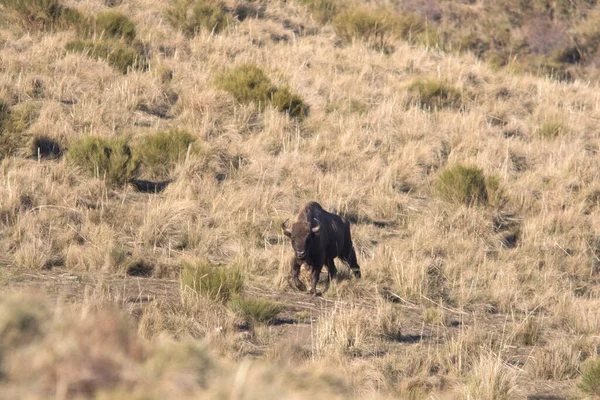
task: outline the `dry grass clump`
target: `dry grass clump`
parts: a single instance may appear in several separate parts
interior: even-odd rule
[[[210,0],[176,0],[165,12],[165,16],[168,22],[175,28],[179,30],[189,37],[191,37],[199,33],[202,28],[212,33],[217,33],[228,27],[233,21],[232,15],[228,14],[225,4],[223,2]]]
[[[517,370],[503,362],[499,356],[491,353],[481,354],[479,360],[473,365],[468,383],[465,389],[467,398],[472,398],[486,400],[495,400],[512,399],[517,386],[519,374]]]
[[[541,137],[547,139],[553,139],[557,137],[566,133],[567,129],[563,123],[559,121],[549,120],[551,121],[546,121],[539,125],[536,130],[536,134]]]
[[[515,341],[522,344],[526,346],[530,346],[537,345],[540,339],[542,328],[541,324],[536,317],[529,316],[526,320],[521,323],[515,333]]]
[[[268,104],[272,104],[278,111],[286,113],[293,117],[303,118],[308,109],[299,95],[292,93],[288,86],[276,87],[260,68],[252,64],[244,64],[231,69],[218,76],[216,80],[217,86],[221,89],[231,93],[238,102],[244,104],[254,103],[259,109],[263,109]]]
[[[313,355],[319,357],[325,357],[331,354],[335,354],[339,356],[365,356],[376,351],[383,341],[394,341],[401,338],[400,319],[392,305],[379,302],[376,310],[363,309],[356,307],[345,307],[341,304],[335,308],[325,317],[321,318],[313,330]]]
[[[574,378],[578,376],[581,365],[590,355],[581,340],[574,340],[567,341],[563,339],[559,339],[549,343],[546,347],[542,347],[535,350],[528,365],[529,371],[532,376],[536,378],[550,380],[561,380]]]
[[[199,264],[186,264],[182,272],[181,277],[182,286],[184,289],[188,288],[200,295],[222,302],[226,302],[233,296],[241,292],[244,281],[244,276],[241,271],[223,266],[222,267],[201,263]]]
[[[481,169],[475,166],[459,165],[445,168],[439,175],[436,182],[436,190],[438,195],[445,200],[448,201],[469,206],[480,204],[498,205],[502,198],[502,193],[498,177],[488,176],[486,177]]]
[[[447,108],[460,108],[463,104],[462,95],[459,89],[445,81],[433,79],[417,79],[410,84],[407,88],[409,96],[411,100],[425,109],[430,110],[437,110]]]
[[[89,136],[71,144],[68,149],[67,156],[68,161],[82,169],[91,175],[101,179],[105,179],[108,183],[116,185],[123,185],[134,176],[139,166],[139,158],[131,151],[126,137],[118,137],[110,139]]]
[[[393,41],[399,38],[410,42],[429,45],[437,44],[438,40],[436,33],[428,28],[425,22],[415,15],[411,14],[399,15],[388,9],[382,8],[370,9],[359,6],[355,6],[342,11],[333,18],[333,26],[336,33],[339,37],[347,42],[354,40],[360,40],[380,50],[389,51]]]
[[[343,7],[343,4],[336,0],[301,0],[301,4],[305,5],[310,11],[312,16],[317,22],[321,24],[325,24],[331,22]]]
[[[33,102],[24,102],[9,107],[6,102],[0,101],[0,157],[6,157],[15,155],[24,152],[23,149],[26,145],[27,141],[26,135],[24,134],[27,130],[39,116],[39,106]]]
[[[8,351],[28,344],[44,334],[48,321],[48,310],[45,304],[34,300],[25,296],[19,296],[7,297],[5,296],[0,299],[0,371],[2,366],[2,355]]]
[[[161,178],[170,176],[176,166],[182,162],[196,140],[188,131],[181,129],[173,129],[156,133],[139,141],[134,147],[133,151],[137,156],[142,165],[142,169],[157,177]]]
[[[242,317],[248,325],[253,325],[257,323],[264,324],[270,324],[274,322],[279,314],[283,309],[281,305],[268,299],[260,298],[247,298],[237,295],[231,298],[228,304],[231,309]]]

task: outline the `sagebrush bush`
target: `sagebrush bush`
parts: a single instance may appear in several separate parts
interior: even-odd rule
[[[228,71],[220,75],[216,79],[216,83],[219,88],[228,92],[233,95],[237,102],[244,104],[255,103],[261,110],[270,102],[279,112],[285,112],[294,117],[302,118],[306,115],[307,107],[302,99],[299,95],[292,93],[288,86],[277,88],[260,68],[252,64],[243,64]]]
[[[258,298],[250,298],[246,299],[238,295],[232,297],[229,303],[230,308],[239,315],[250,325],[257,323],[265,324],[269,324],[274,322],[282,309],[281,305],[268,299]]]
[[[73,164],[78,166],[90,174],[99,178],[105,178],[109,184],[123,185],[136,174],[139,164],[137,157],[133,154],[125,137],[107,138],[103,138],[88,136],[70,145],[68,149],[67,156],[68,161]]]
[[[69,42],[66,45],[67,51],[84,53],[93,58],[97,58],[107,60],[108,64],[125,74],[131,69],[146,69],[146,63],[143,54],[136,48],[120,41],[108,40],[100,40],[98,41],[77,39]]]
[[[143,166],[156,176],[168,176],[178,162],[184,159],[189,148],[196,140],[189,132],[179,129],[171,129],[171,130],[160,132],[144,139],[136,145],[134,150],[139,157],[139,159]]]
[[[586,394],[596,398],[600,397],[600,357],[595,359],[591,360],[584,364],[581,371],[581,381],[579,384],[579,388]]]
[[[459,108],[462,104],[462,96],[460,90],[456,87],[444,81],[433,79],[417,79],[410,84],[407,88],[410,100],[415,102],[423,108],[432,110],[446,108]]]
[[[189,37],[196,35],[201,29],[205,29],[211,32],[220,32],[232,23],[232,17],[227,12],[225,4],[219,1],[203,0],[175,0],[172,6],[165,11],[165,16],[168,22],[175,28],[179,30]]]
[[[339,13],[342,7],[342,3],[336,0],[302,0],[301,3],[307,6],[311,13],[313,17],[317,22],[321,24],[325,24],[332,21],[335,16]]]
[[[483,172],[480,168],[474,166],[457,165],[447,168],[442,171],[437,178],[436,189],[439,196],[443,199],[451,202],[468,205],[483,204],[488,203],[488,194],[486,186],[486,178]]]
[[[219,301],[226,302],[234,295],[240,293],[243,287],[244,280],[244,276],[239,270],[222,266],[215,266],[207,264],[186,264],[181,275],[181,280],[183,288],[188,288],[200,295],[206,297]]]

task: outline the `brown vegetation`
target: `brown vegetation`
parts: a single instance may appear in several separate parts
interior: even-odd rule
[[[600,192],[598,56],[597,4],[585,1],[529,2],[466,3],[445,1],[357,2],[318,1],[122,2],[0,0],[0,387],[9,398],[138,397],[246,397],[513,398],[548,395],[571,397],[597,395],[600,279]],[[295,292],[287,284],[289,245],[279,225],[312,199],[349,221],[363,279],[343,275],[318,299]],[[368,16],[369,27],[357,24],[359,12]],[[83,30],[80,21],[94,22]],[[223,78],[237,72],[225,85]]]

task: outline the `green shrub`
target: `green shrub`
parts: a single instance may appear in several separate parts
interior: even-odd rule
[[[165,15],[168,22],[174,27],[190,37],[196,35],[201,29],[205,29],[211,32],[220,32],[232,22],[232,17],[227,13],[225,4],[219,1],[201,0],[189,1],[191,0],[175,0],[172,6],[166,10]]]
[[[58,0],[0,0],[0,6],[3,6],[16,19],[29,29],[48,31],[59,28],[62,29],[67,29],[82,21],[83,15],[78,11],[74,9],[62,6]]]
[[[411,83],[407,88],[410,98],[422,107],[428,109],[455,108],[459,108],[462,104],[462,96],[460,90],[446,82],[433,79],[424,80],[418,79]]]
[[[579,388],[586,394],[592,396],[596,398],[600,397],[600,358],[596,358],[585,363],[582,369],[581,376],[581,381],[579,384]]]
[[[123,185],[134,176],[138,168],[139,164],[137,157],[133,155],[125,137],[110,138],[108,139],[89,136],[79,140],[70,146],[67,153],[67,158],[70,163],[78,166],[89,173],[97,177],[106,179],[110,184]]]
[[[272,84],[270,80],[261,69],[254,65],[250,64],[244,64],[233,68],[217,77],[216,82],[217,86],[221,89],[231,93],[238,102],[244,104],[255,103],[261,110],[270,102],[278,111],[289,113],[291,116],[301,118],[305,116],[307,112],[307,107],[302,99],[299,95],[292,93],[289,87],[285,86],[278,88]]]
[[[0,0],[0,5],[7,9],[12,11],[19,16],[21,20],[27,27],[45,30],[50,30],[60,17],[62,12],[62,8],[57,0]]]
[[[85,53],[91,57],[107,60],[108,64],[125,74],[131,69],[145,69],[146,65],[143,54],[138,49],[119,41],[103,41],[83,40],[77,39],[67,43],[65,48],[69,51]]]
[[[134,150],[143,166],[156,176],[168,176],[177,163],[185,158],[188,148],[197,140],[185,130],[173,129],[157,133],[145,139],[136,146]]]
[[[271,101],[272,103],[278,111],[288,113],[290,116],[300,118],[304,117],[306,115],[307,109],[302,98],[298,95],[291,92],[289,87],[285,86],[277,89],[271,96]]]
[[[242,289],[244,280],[243,274],[238,270],[230,268],[214,266],[206,264],[201,264],[195,265],[185,264],[181,277],[181,281],[184,288],[188,288],[201,295],[219,301],[227,302],[233,295],[240,293]]]
[[[109,38],[117,40],[123,40],[129,43],[133,42],[136,36],[136,32],[135,25],[128,17],[117,11],[109,10],[98,14],[95,18],[94,24],[96,33],[104,38]]]
[[[267,103],[276,89],[272,84],[270,80],[261,69],[254,65],[250,64],[244,64],[233,68],[217,77],[217,86],[221,89],[226,91],[233,95],[237,102],[244,104],[253,103],[257,104],[260,108],[264,108]]]
[[[536,134],[541,137],[549,139],[555,138],[560,135],[566,132],[566,128],[561,122],[557,121],[546,121],[541,124],[536,130]]]
[[[488,197],[486,186],[486,180],[482,170],[474,166],[454,165],[456,166],[449,167],[442,171],[438,177],[436,184],[436,188],[439,196],[445,200],[461,204],[472,205],[480,203],[483,204],[487,203]]]
[[[250,325],[257,323],[268,324],[273,323],[278,315],[282,310],[282,306],[268,299],[256,298],[245,299],[240,296],[234,296],[229,303],[231,309],[242,317]]]
[[[301,3],[307,6],[311,13],[313,17],[317,22],[321,24],[325,24],[332,21],[333,19],[338,13],[342,7],[337,0],[302,0]]]

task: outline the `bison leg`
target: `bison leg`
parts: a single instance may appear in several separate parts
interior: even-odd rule
[[[295,288],[302,291],[305,291],[306,289],[305,285],[300,281],[299,277],[301,266],[301,265],[296,258],[297,257],[293,257],[290,263],[291,267],[292,283]]]
[[[319,267],[312,267],[311,272],[311,288],[310,292],[313,296],[317,296],[318,295],[317,290],[316,288],[319,280],[321,271],[322,269],[322,265],[317,266]]]
[[[337,277],[337,270],[333,259],[327,261],[327,266],[328,270],[329,280],[335,280]]]
[[[360,266],[358,265],[355,251],[353,247],[351,247],[349,251],[349,254],[345,255],[344,260],[345,261],[347,262],[351,269],[356,279],[357,278],[361,278]]]

